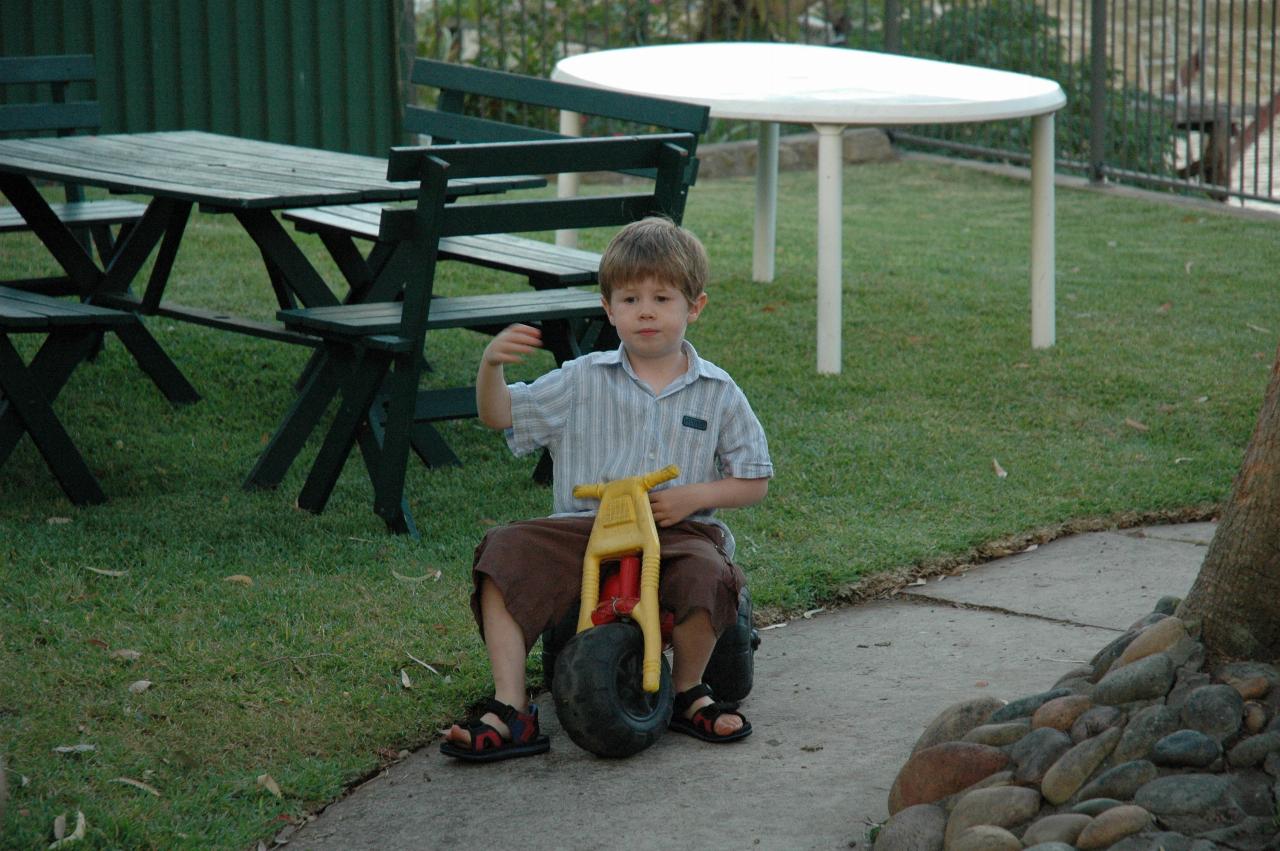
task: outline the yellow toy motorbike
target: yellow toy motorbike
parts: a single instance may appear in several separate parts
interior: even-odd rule
[[[543,634],[544,673],[551,686],[557,715],[566,733],[579,746],[601,757],[631,756],[653,744],[669,726],[674,698],[669,665],[663,651],[671,639],[672,613],[659,611],[660,546],[647,491],[680,475],[677,467],[670,466],[644,475],[575,487],[574,496],[601,500],[584,559],[580,603],[575,619]],[[750,691],[753,671],[753,653],[760,639],[751,625],[751,604],[745,588],[739,600],[738,624],[720,636],[703,680],[727,700],[739,700]],[[569,627],[576,633],[565,642],[563,638]]]

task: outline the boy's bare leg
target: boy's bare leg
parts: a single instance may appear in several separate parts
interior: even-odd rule
[[[481,614],[486,645],[491,664],[497,701],[508,704],[523,712],[528,709],[525,673],[526,652],[523,632],[506,608],[505,601],[499,589],[487,577],[481,584]],[[455,723],[446,734],[446,740],[461,745],[470,745],[470,732]],[[494,728],[505,738],[510,737],[510,729],[493,713],[485,713],[480,720]]]
[[[672,634],[673,656],[672,680],[675,692],[679,694],[701,683],[704,671],[715,647],[716,637],[707,611],[698,608],[682,622],[674,626]],[[729,735],[742,727],[744,719],[733,713],[726,713],[717,718],[714,727],[717,735]],[[713,702],[711,697],[703,697],[692,703],[686,715],[690,719],[699,709]]]

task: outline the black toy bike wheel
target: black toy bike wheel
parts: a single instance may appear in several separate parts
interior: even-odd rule
[[[744,699],[753,688],[754,652],[760,641],[759,633],[753,628],[753,612],[749,589],[743,588],[739,595],[738,616],[736,623],[725,630],[718,639],[703,676],[703,682],[710,686],[717,700],[735,702]]]
[[[629,623],[609,623],[577,634],[563,647],[556,660],[552,691],[557,715],[563,728],[575,744],[598,756],[616,758],[630,756],[650,746],[666,731],[672,714],[673,694],[670,671],[665,656],[661,658],[659,692],[647,694],[642,687],[643,638],[639,626]]]

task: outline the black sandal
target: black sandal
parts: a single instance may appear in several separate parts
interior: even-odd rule
[[[752,733],[752,726],[741,713],[737,711],[737,703],[714,701],[714,696],[710,686],[701,683],[675,696],[672,717],[669,729],[689,735],[702,741],[714,743],[726,743],[741,740]],[[744,721],[742,727],[729,734],[722,735],[715,733],[715,721],[724,714],[735,714]],[[706,696],[712,697],[714,702],[697,710],[691,718],[686,718],[685,714],[694,702]]]
[[[441,743],[440,752],[447,756],[469,762],[493,762],[511,758],[535,755],[547,752],[550,748],[549,737],[540,733],[537,704],[531,703],[528,713],[521,712],[509,705],[490,697],[481,709],[480,714],[494,713],[507,725],[511,732],[510,738],[504,738],[495,727],[478,720],[466,726],[472,739],[469,747],[447,741]]]

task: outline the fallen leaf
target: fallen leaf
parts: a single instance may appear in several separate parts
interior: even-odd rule
[[[401,574],[393,569],[391,572],[394,578],[401,581],[413,583],[419,583],[429,580],[438,582],[443,573],[439,570],[419,576],[409,576]]]
[[[83,569],[100,575],[112,577],[122,577],[127,575],[128,571],[109,570],[87,566],[83,566]]]
[[[759,631],[764,631],[782,628],[787,626],[787,622],[781,622],[762,627]]]
[[[1165,314],[1171,311],[1172,306],[1172,302],[1165,302],[1155,311],[1159,314]]]
[[[1149,431],[1149,427],[1140,421],[1129,417],[1125,417],[1124,424],[1138,431],[1143,432]]]
[[[46,523],[49,525],[62,525],[71,523],[71,518],[62,516],[52,516],[46,519]]]
[[[1256,331],[1260,333],[1270,333],[1268,329],[1259,326],[1252,323],[1246,323],[1246,327],[1252,330]]]
[[[403,688],[408,689],[413,689],[412,683],[406,671],[402,668],[400,671],[400,681]]]
[[[58,746],[52,749],[54,752],[66,754],[76,754],[96,751],[96,746],[92,744],[80,743],[80,744],[64,746]]]
[[[908,584],[908,588],[909,587],[923,586],[927,584],[927,580],[925,578],[921,577]]]
[[[107,649],[109,647],[108,643],[98,638],[90,638],[85,641],[90,644],[97,646],[103,649]]]
[[[397,760],[399,752],[395,749],[388,747],[381,747],[376,749],[375,753],[384,759],[389,760]]]
[[[75,828],[71,834],[57,838],[57,840],[48,846],[51,849],[61,847],[72,842],[78,841],[84,838],[86,831],[86,823],[85,818],[82,812],[77,809],[76,816],[76,824]],[[65,819],[62,815],[58,817],[63,820],[63,830],[65,833]],[[57,822],[55,819],[55,837],[58,833],[57,826]]]
[[[425,668],[431,672],[439,676],[440,672],[433,666],[419,659],[411,654],[406,653],[411,660]],[[402,678],[407,679],[407,676],[402,669]]]
[[[141,657],[141,653],[135,650],[122,648],[113,651],[109,654],[109,658],[118,660],[131,662],[136,661]]]
[[[983,680],[977,680],[974,685],[978,688],[984,688],[989,686],[989,681]]]
[[[822,606],[814,609],[808,610],[803,613],[803,619],[812,619],[812,617],[826,610]]]
[[[241,574],[226,576],[223,581],[243,585],[241,586],[249,587],[253,585],[253,581],[251,577]]]
[[[999,463],[997,459],[993,458],[992,461],[992,468],[996,476],[1002,479],[1007,477],[1007,472]]]
[[[1184,269],[1186,274],[1190,274],[1194,265],[1194,261],[1187,261],[1184,265]]]
[[[135,779],[124,777],[112,778],[111,782],[120,783],[132,786],[155,796],[160,797],[160,792],[154,787],[141,781]]]
[[[150,680],[141,679],[132,683],[128,686],[128,690],[132,693],[136,694],[140,694],[148,690],[153,684]]]
[[[257,777],[256,782],[258,786],[266,790],[278,798],[282,798],[282,792],[276,781],[268,774],[263,773]]]
[[[1194,460],[1192,457],[1176,457],[1173,464],[1177,465],[1190,462]]]
[[[1209,400],[1209,396],[1201,396],[1194,400],[1198,403],[1204,403]]]

